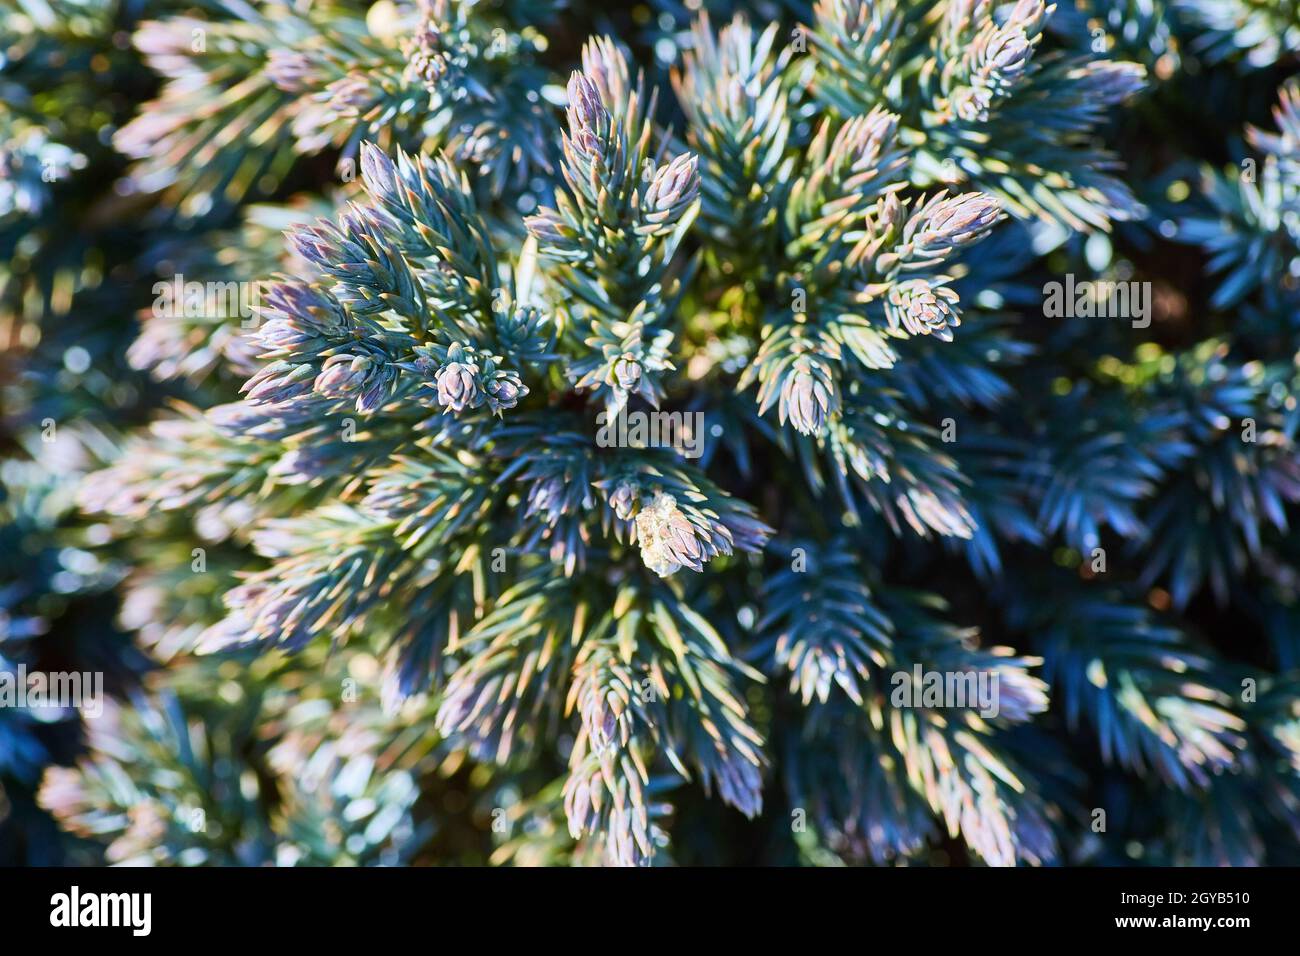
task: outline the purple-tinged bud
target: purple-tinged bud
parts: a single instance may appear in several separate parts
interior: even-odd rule
[[[1030,36],[1036,36],[1042,29],[1048,15],[1047,4],[1042,0],[1019,0],[1008,17],[1004,27],[1016,26]]]
[[[1090,105],[1094,104],[1099,107],[1120,103],[1143,89],[1146,84],[1146,70],[1141,64],[1106,60],[1094,60],[1071,72],[1070,78],[1077,81],[1076,93]]]
[[[569,97],[569,112],[576,128],[595,128],[608,115],[601,100],[599,90],[591,80],[582,73],[575,71],[570,78],[567,89]]]
[[[340,115],[354,116],[374,105],[377,95],[367,74],[359,70],[353,70],[346,75],[330,83],[326,89],[329,107]]]
[[[567,114],[571,139],[575,149],[589,157],[594,157],[603,153],[603,141],[609,130],[611,118],[602,101],[597,87],[582,73],[573,72],[568,84],[569,104]]]
[[[1022,75],[1027,68],[1032,55],[1032,45],[1021,29],[999,30],[990,40],[982,52],[984,57],[976,77],[985,84],[999,89],[1010,85]]]
[[[520,399],[528,394],[528,388],[522,384],[517,373],[512,371],[500,371],[487,385],[486,391],[489,404],[494,412],[498,412],[515,407]]]
[[[837,135],[831,149],[831,156],[846,161],[849,167],[855,170],[867,169],[874,166],[885,148],[894,137],[899,119],[897,115],[876,107],[867,115],[854,118],[844,125]]]
[[[627,62],[613,40],[607,36],[591,38],[582,49],[582,72],[590,81],[597,91],[602,101],[607,104],[622,102],[626,97],[629,84],[629,72]]]
[[[989,20],[965,51],[964,60],[968,70],[966,87],[953,94],[951,106],[955,113],[965,119],[986,120],[994,96],[1006,96],[1012,87],[1028,72],[1036,44],[1040,39],[1047,12],[1043,0],[1021,0],[1001,27]]]
[[[563,479],[557,476],[551,476],[540,479],[533,483],[529,491],[526,515],[541,514],[552,524],[565,513],[565,487]]]
[[[913,216],[906,231],[914,247],[910,259],[942,258],[953,250],[982,238],[1001,216],[1000,206],[995,198],[983,193],[972,192],[945,199],[942,193],[935,197]]]
[[[620,520],[630,520],[635,512],[635,508],[637,496],[637,486],[632,482],[624,480],[619,482],[609,496],[609,504]]]
[[[960,119],[966,122],[983,122],[987,121],[992,100],[992,95],[990,91],[982,87],[965,86],[957,90],[950,99],[951,110]]]
[[[327,334],[338,334],[346,327],[348,320],[344,309],[332,293],[305,283],[295,282],[278,282],[272,284],[266,294],[262,315],[268,319],[287,318],[300,321]]]
[[[805,355],[796,359],[792,370],[783,380],[779,402],[779,417],[783,424],[788,419],[793,427],[802,434],[819,434],[835,406],[834,387],[830,374],[820,363]]]
[[[557,212],[549,209],[544,209],[539,214],[525,218],[525,224],[530,233],[542,242],[553,245],[566,243],[570,240],[565,234],[563,225]]]
[[[891,288],[887,298],[886,313],[892,326],[896,328],[900,325],[911,335],[932,335],[944,341],[952,341],[952,330],[960,324],[959,314],[955,307],[959,297],[954,291],[944,286],[931,286],[928,281],[919,278],[902,282]]]
[[[637,537],[642,559],[647,567],[661,577],[666,577],[682,567],[687,567],[698,572],[703,570],[704,551],[691,523],[678,508],[674,496],[660,492],[635,515]]]
[[[625,354],[615,361],[613,369],[615,380],[620,388],[629,391],[634,390],[642,378],[642,367],[635,355]]]
[[[665,213],[678,210],[692,202],[698,193],[699,181],[697,170],[697,158],[692,154],[686,153],[677,157],[668,165],[658,170],[646,191],[644,198],[644,207],[647,213]]]
[[[391,387],[395,379],[394,369],[380,367],[370,376],[356,402],[356,410],[362,414],[370,414],[379,409],[390,396],[391,392]]]
[[[445,41],[441,32],[431,20],[426,18],[417,27],[413,38],[403,44],[403,51],[408,60],[405,75],[407,79],[422,82],[429,90],[436,90],[449,74],[450,68]]]
[[[517,402],[520,396],[526,392],[525,387],[503,378],[495,380],[489,384],[488,390],[498,404],[504,407],[513,407]]]
[[[299,351],[300,347],[316,338],[312,331],[292,319],[285,318],[272,320],[262,324],[253,334],[264,355],[294,354]]]
[[[353,394],[365,387],[374,363],[369,357],[342,354],[332,356],[326,360],[313,385],[314,392],[327,398],[343,398]]]
[[[269,52],[265,73],[278,88],[286,92],[297,93],[306,90],[310,81],[316,77],[316,71],[311,60],[303,53],[288,49],[274,49]]]
[[[384,200],[394,196],[397,191],[397,178],[394,164],[384,151],[370,141],[362,141],[360,149],[362,178],[368,193],[376,199]]]
[[[291,230],[286,233],[290,247],[296,255],[311,264],[321,266],[335,265],[339,257],[338,249],[324,226],[310,226]]]
[[[903,208],[896,192],[891,192],[878,200],[873,218],[877,232],[884,234],[897,226],[901,219]]]
[[[295,364],[283,361],[276,361],[258,370],[242,387],[248,401],[254,404],[282,404],[310,394],[315,370],[311,364]]]
[[[453,361],[442,367],[435,375],[439,404],[454,413],[459,413],[467,407],[473,407],[478,400],[477,368],[473,365]]]

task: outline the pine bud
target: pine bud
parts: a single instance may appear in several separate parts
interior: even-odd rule
[[[525,218],[525,225],[531,234],[544,243],[551,246],[567,244],[572,236],[566,236],[566,229],[559,216],[555,211],[547,209],[535,215]],[[571,229],[567,232],[572,233]]]
[[[265,356],[294,354],[300,352],[302,346],[316,339],[314,332],[295,320],[286,318],[268,321],[262,324],[254,334],[257,343]]]
[[[658,226],[672,226],[678,221],[685,210],[694,200],[698,194],[699,182],[696,157],[688,153],[677,157],[668,165],[658,170],[644,195],[644,216],[647,221]]]
[[[832,157],[843,156],[848,162],[849,168],[858,171],[874,167],[884,148],[894,138],[899,117],[876,106],[869,114],[851,119],[837,134],[831,150]]]
[[[269,79],[281,90],[292,93],[304,92],[317,74],[310,59],[303,53],[288,49],[274,49],[269,52],[265,71]]]
[[[925,205],[910,221],[906,233],[913,235],[912,259],[937,259],[947,256],[952,250],[975,241],[985,235],[1001,214],[999,205],[993,197],[983,193],[973,192],[945,199],[941,193]]]
[[[1107,106],[1124,101],[1144,88],[1146,84],[1146,70],[1140,64],[1107,60],[1098,60],[1089,62],[1071,73],[1071,79],[1079,79],[1078,95],[1085,99],[1090,105]]]
[[[368,141],[363,141],[360,148],[361,168],[363,181],[370,195],[381,201],[389,201],[397,195],[397,176],[393,162],[377,145]]]
[[[794,428],[802,434],[817,434],[821,432],[834,405],[833,383],[828,371],[813,359],[805,355],[795,360],[793,369],[783,380],[779,404],[779,416],[783,423],[788,419]]]
[[[432,91],[436,91],[449,75],[450,65],[442,33],[431,20],[425,19],[418,26],[412,39],[403,44],[403,51],[408,60],[404,75],[409,80],[421,82]]]
[[[494,412],[498,412],[515,407],[520,399],[528,394],[528,389],[521,382],[517,372],[511,371],[498,371],[496,375],[487,385],[486,392],[488,404]]]
[[[257,311],[263,320],[253,337],[257,345],[270,354],[297,354],[307,343],[314,343],[323,338],[337,337],[346,329],[348,322],[347,315],[332,294],[301,282],[278,282],[271,285]]]
[[[294,254],[308,263],[314,265],[327,267],[333,265],[338,251],[328,232],[329,224],[324,224],[316,226],[302,227],[286,233],[289,244]]]
[[[630,354],[624,354],[615,363],[613,369],[615,380],[620,388],[626,391],[633,391],[642,378],[642,366],[636,357]]]
[[[1031,37],[1036,37],[1042,30],[1049,13],[1045,0],[1019,0],[1007,18],[1006,27],[1015,26]]]
[[[691,523],[677,507],[675,498],[671,495],[660,492],[635,516],[637,536],[643,562],[651,570],[661,577],[667,577],[684,566],[698,572],[703,570],[703,551]]]
[[[526,515],[541,514],[549,523],[553,523],[566,513],[566,504],[565,483],[561,477],[555,475],[540,479],[532,484],[528,493]]]
[[[944,286],[931,286],[927,280],[918,278],[902,282],[891,288],[887,297],[886,312],[892,327],[897,328],[900,324],[910,335],[923,335],[932,334],[944,341],[952,341],[951,329],[960,324],[959,314],[954,307],[958,299],[957,293]]]
[[[950,99],[952,112],[960,119],[966,122],[985,122],[988,118],[988,113],[992,100],[992,94],[987,88],[976,86],[965,86],[957,90]]]
[[[257,404],[280,404],[294,400],[310,393],[313,388],[314,367],[309,364],[296,364],[283,361],[276,361],[258,370],[241,389],[246,395],[248,401]]]
[[[328,104],[330,109],[342,116],[355,116],[368,109],[375,103],[377,96],[376,91],[372,86],[370,77],[366,73],[359,70],[353,70],[343,77],[329,84],[326,89],[329,97]]]
[[[979,66],[976,76],[977,84],[999,90],[1007,88],[1021,76],[1028,66],[1032,53],[1032,46],[1029,39],[1021,29],[1013,27],[995,32],[978,48]]]
[[[572,142],[579,153],[592,158],[603,154],[603,142],[610,129],[610,117],[600,98],[598,88],[582,73],[573,72],[567,87],[569,104],[567,114]]]
[[[629,77],[628,64],[614,41],[608,36],[591,38],[582,49],[582,73],[593,85],[603,103],[612,104],[623,102],[628,95]]]
[[[637,486],[632,482],[624,480],[619,482],[609,496],[609,504],[621,520],[631,520],[634,513],[637,495]]]
[[[365,386],[374,362],[367,356],[354,356],[347,354],[338,354],[327,359],[313,384],[313,389],[316,393],[328,398],[342,398],[360,391]]]
[[[455,414],[476,404],[478,398],[477,369],[474,365],[453,361],[440,368],[436,375],[436,380],[439,404]]]

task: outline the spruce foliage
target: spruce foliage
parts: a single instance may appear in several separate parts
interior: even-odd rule
[[[0,516],[0,666],[105,671],[109,698],[102,717],[0,708],[0,859],[172,865],[619,864],[1292,864],[1300,853],[1300,662],[1297,264],[1300,260],[1300,88],[1293,77],[1299,25],[1289,5],[1139,0],[831,0],[694,5],[350,0],[0,0],[0,328],[6,338]],[[1246,105],[1199,120],[1212,140],[1170,132],[1212,95]]]

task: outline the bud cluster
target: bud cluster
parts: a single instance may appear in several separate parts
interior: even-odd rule
[[[500,357],[488,355],[470,346],[454,343],[448,347],[421,346],[416,349],[417,359],[411,366],[425,375],[432,371],[432,380],[423,384],[436,390],[437,402],[447,413],[456,414],[486,405],[495,415],[514,407],[529,392],[516,371],[498,368]]]

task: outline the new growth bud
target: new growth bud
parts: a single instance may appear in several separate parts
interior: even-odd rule
[[[478,403],[480,399],[477,383],[477,369],[473,365],[452,361],[438,370],[435,377],[439,404],[455,414]]]
[[[661,577],[667,577],[684,566],[698,572],[702,570],[704,553],[693,526],[677,507],[676,499],[671,495],[660,492],[636,516],[636,531],[642,559],[647,567]]]
[[[944,341],[952,341],[952,330],[961,322],[956,306],[959,298],[956,292],[942,285],[932,285],[925,279],[918,278],[899,283],[891,288],[887,298],[886,313],[892,327],[897,328],[900,324],[910,335],[924,335],[931,334]]]
[[[792,370],[783,380],[779,402],[779,417],[783,424],[788,419],[794,428],[802,434],[820,434],[827,419],[836,406],[833,381],[826,367],[809,356],[803,355],[796,359]]]
[[[611,126],[610,115],[601,100],[598,88],[583,74],[575,71],[570,78],[567,89],[569,102],[567,113],[571,141],[575,150],[587,158],[601,157]]]
[[[696,156],[688,153],[677,157],[668,165],[658,170],[644,194],[642,217],[654,232],[668,232],[679,221],[686,210],[696,199],[699,189],[699,180]]]

